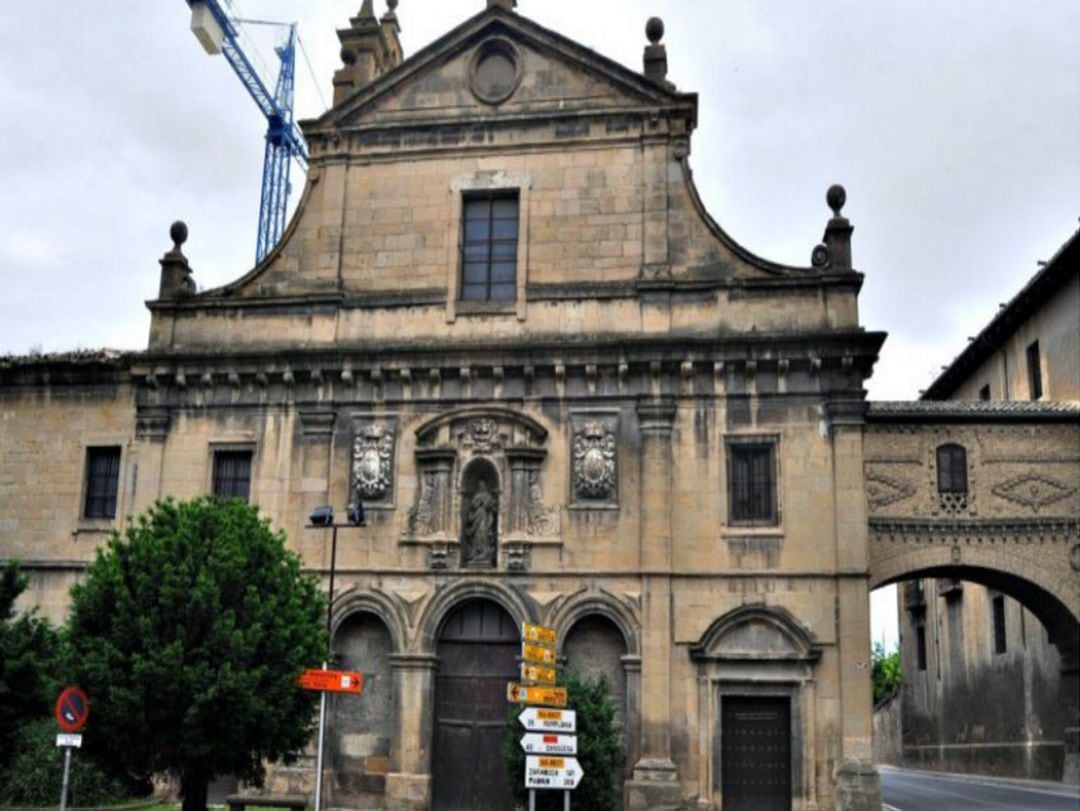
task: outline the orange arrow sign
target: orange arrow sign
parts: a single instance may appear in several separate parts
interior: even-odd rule
[[[297,678],[301,687],[308,690],[328,692],[358,694],[362,692],[363,682],[363,674],[359,672],[313,669],[307,669]]]
[[[553,628],[523,623],[522,636],[525,641],[535,643],[541,643],[547,645],[555,645],[557,641],[557,631]]]
[[[549,687],[526,687],[512,682],[507,684],[507,700],[512,703],[518,703],[536,705],[548,705],[558,707],[565,707],[568,701],[567,688]]]

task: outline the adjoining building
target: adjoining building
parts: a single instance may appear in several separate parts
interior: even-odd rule
[[[1034,613],[1012,597],[980,584],[955,579],[919,578],[902,583],[898,593],[904,684],[901,695],[902,756],[904,764],[936,769],[1080,782],[1080,763],[1075,759],[1078,719],[1074,717],[1077,683],[1075,664],[1063,663],[1060,648]],[[1008,401],[1054,404],[1080,401],[1080,231],[1047,262],[928,388],[924,401],[981,401],[988,413],[999,410],[998,427],[983,431],[983,443],[1010,422]],[[1047,517],[1076,508],[1069,499],[1069,483],[1053,470],[1062,464],[1080,467],[1080,434],[1073,430],[1055,448],[1045,449],[1029,439],[1029,460],[1041,473],[1014,490],[999,490],[1021,508]],[[980,451],[956,444],[939,450],[939,478],[956,503],[969,500],[969,458]],[[1072,577],[1080,578],[1078,555]],[[967,503],[953,510],[956,514],[969,510]]]

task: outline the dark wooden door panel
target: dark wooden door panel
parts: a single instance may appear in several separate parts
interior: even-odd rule
[[[785,697],[724,696],[722,700],[721,734],[722,742],[722,791],[724,811],[790,811],[792,799],[791,784],[791,748],[790,699]]]
[[[506,683],[514,678],[520,643],[515,625],[501,608],[491,603],[478,603],[464,607],[447,620],[438,648],[439,668],[436,678],[436,703],[433,777],[434,783],[434,808],[438,811],[499,811],[512,807],[502,767],[501,744],[507,718]]]

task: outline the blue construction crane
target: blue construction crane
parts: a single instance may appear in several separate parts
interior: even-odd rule
[[[232,6],[231,0],[186,0],[192,11],[191,28],[207,52],[212,55],[223,54],[268,121],[256,255],[256,263],[260,263],[279,241],[285,228],[289,195],[291,190],[289,179],[292,158],[307,166],[307,145],[293,118],[297,32],[296,24],[273,23],[230,16],[225,9]],[[272,25],[289,29],[286,41],[275,49],[281,63],[280,71],[272,94],[252,62],[252,58],[241,45],[239,26],[244,24]]]

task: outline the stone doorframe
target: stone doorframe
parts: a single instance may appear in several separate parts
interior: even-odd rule
[[[699,809],[721,810],[721,702],[725,696],[787,697],[791,703],[792,798],[794,811],[816,811],[819,807],[814,775],[817,756],[816,682],[815,669],[822,650],[808,631],[783,609],[762,604],[750,604],[734,609],[715,621],[690,650],[691,659],[698,665],[698,726],[702,768],[698,780]]]

